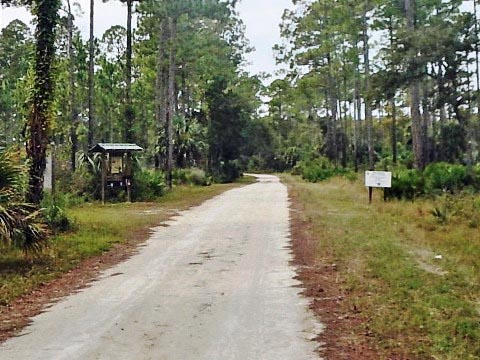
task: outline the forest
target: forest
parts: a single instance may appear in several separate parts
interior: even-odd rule
[[[0,0],[2,7],[23,7],[32,14],[32,23],[13,20],[0,31],[0,342],[18,333],[43,306],[84,286],[102,271],[125,260],[147,241],[153,228],[218,194],[256,181],[243,173],[276,173],[289,195],[292,264],[302,285],[302,294],[310,300],[309,306],[328,331],[318,334],[319,354],[336,359],[479,359],[480,228],[480,47],[477,0],[291,0],[291,7],[284,10],[279,30],[282,40],[273,47],[279,72],[252,74],[246,70],[247,56],[253,51],[236,0],[122,0],[126,26],[115,25],[97,37],[94,0],[86,10],[73,0]],[[105,187],[105,155],[91,150],[110,143],[143,149],[128,157],[132,167],[131,188],[122,182]],[[376,193],[369,205],[362,173],[369,170],[392,172],[392,187]],[[79,27],[82,15],[89,18],[88,34]],[[213,261],[208,249],[200,261]],[[119,158],[109,157],[110,165]],[[200,268],[197,261],[188,264]]]
[[[293,1],[293,8],[284,12],[281,25],[282,42],[275,46],[277,61],[288,69],[276,74],[251,75],[244,70],[245,55],[252,50],[245,36],[245,27],[236,10],[237,1],[201,0],[125,1],[126,28],[114,25],[99,38],[94,37],[93,0],[89,11],[70,1],[48,0],[17,1],[2,0],[2,6],[27,6],[34,17],[34,29],[17,19],[9,23],[0,33],[0,113],[2,204],[21,204],[20,208],[4,208],[3,219],[16,219],[35,236],[40,230],[26,223],[40,215],[36,209],[44,200],[43,177],[48,153],[55,156],[55,191],[89,201],[99,198],[99,158],[88,151],[97,143],[136,143],[144,149],[134,162],[137,169],[133,189],[134,201],[157,197],[176,182],[195,182],[201,184],[233,181],[244,171],[280,172],[288,171],[314,182],[338,175],[356,178],[362,169],[393,170],[393,185],[386,196],[411,199],[426,194],[464,189],[480,190],[479,142],[479,45],[476,1],[404,0],[311,0]],[[80,10],[90,14],[90,36],[85,40],[75,23]],[[2,229],[7,239],[13,237],[13,230]],[[132,28],[132,15],[137,17],[137,26]],[[9,211],[19,212],[19,216],[9,216]]]

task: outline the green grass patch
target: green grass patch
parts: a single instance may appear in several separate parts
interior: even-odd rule
[[[317,242],[316,256],[319,262],[337,263],[340,285],[348,295],[344,307],[359,309],[369,324],[362,324],[373,332],[374,340],[386,359],[391,353],[404,354],[410,359],[480,359],[480,238],[477,227],[472,226],[472,219],[478,218],[478,196],[459,196],[443,200],[396,201],[382,202],[381,191],[376,191],[373,205],[368,205],[367,191],[360,182],[353,183],[337,178],[318,184],[305,183],[301,178],[284,175],[283,180],[297,195],[304,210],[303,215],[312,225],[312,232]],[[438,205],[434,201],[448,201],[447,220],[439,222],[431,212]]]
[[[0,305],[5,305],[17,297],[29,292],[42,283],[48,282],[78,265],[83,260],[92,256],[98,255],[111,249],[115,244],[124,243],[133,237],[139,236],[144,237],[149,228],[159,225],[163,221],[169,218],[173,212],[195,206],[212,197],[237,186],[255,182],[254,178],[245,177],[235,184],[218,184],[200,187],[196,186],[176,186],[173,191],[168,192],[156,202],[146,203],[133,203],[111,204],[89,203],[67,209],[67,214],[74,222],[74,230],[51,238],[49,243],[49,247],[45,252],[35,259],[26,259],[21,251],[7,247],[0,247]]]

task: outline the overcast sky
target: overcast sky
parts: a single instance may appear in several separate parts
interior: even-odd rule
[[[274,73],[278,68],[275,64],[272,48],[276,43],[280,43],[279,26],[284,9],[292,7],[291,0],[242,0],[238,6],[238,11],[246,26],[246,35],[249,40],[251,45],[257,50],[251,54],[249,54],[247,59],[249,64],[247,68],[251,73],[256,74],[260,72]],[[116,24],[126,26],[126,7],[118,1],[111,1],[107,3],[100,1],[95,1],[95,30],[96,36],[101,36],[105,30]],[[28,23],[31,17],[26,9],[22,8],[8,8],[1,9],[0,20],[0,28],[4,27],[11,21],[17,18]],[[78,0],[83,10],[83,15],[77,16],[76,24],[84,34],[88,34],[89,0]]]

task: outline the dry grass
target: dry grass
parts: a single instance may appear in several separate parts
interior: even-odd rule
[[[421,200],[414,203],[401,201],[382,202],[382,193],[376,190],[373,204],[369,207],[366,190],[361,183],[351,183],[343,179],[336,179],[320,184],[310,184],[290,176],[285,176],[284,180],[298,196],[304,208],[303,217],[311,223],[313,235],[317,241],[316,256],[318,261],[336,264],[339,284],[348,295],[343,306],[361,312],[363,318],[368,319],[361,330],[371,332],[371,338],[385,358],[418,359],[480,359],[480,315],[478,310],[480,297],[480,238],[476,223],[478,216],[480,200],[474,196],[452,197],[448,195],[434,201]],[[436,206],[441,211],[446,210],[445,219],[434,216]]]

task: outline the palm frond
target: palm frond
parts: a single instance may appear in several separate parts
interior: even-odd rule
[[[34,253],[40,252],[47,244],[48,230],[42,219],[42,215],[40,209],[33,204],[22,202],[23,196],[20,190],[23,174],[21,166],[15,164],[13,156],[7,152],[0,151],[0,241],[8,246],[21,246],[25,252]]]
[[[0,189],[7,188],[15,188],[18,184],[19,179],[21,172],[21,167],[15,164],[13,160],[13,155],[8,152],[0,151]]]

